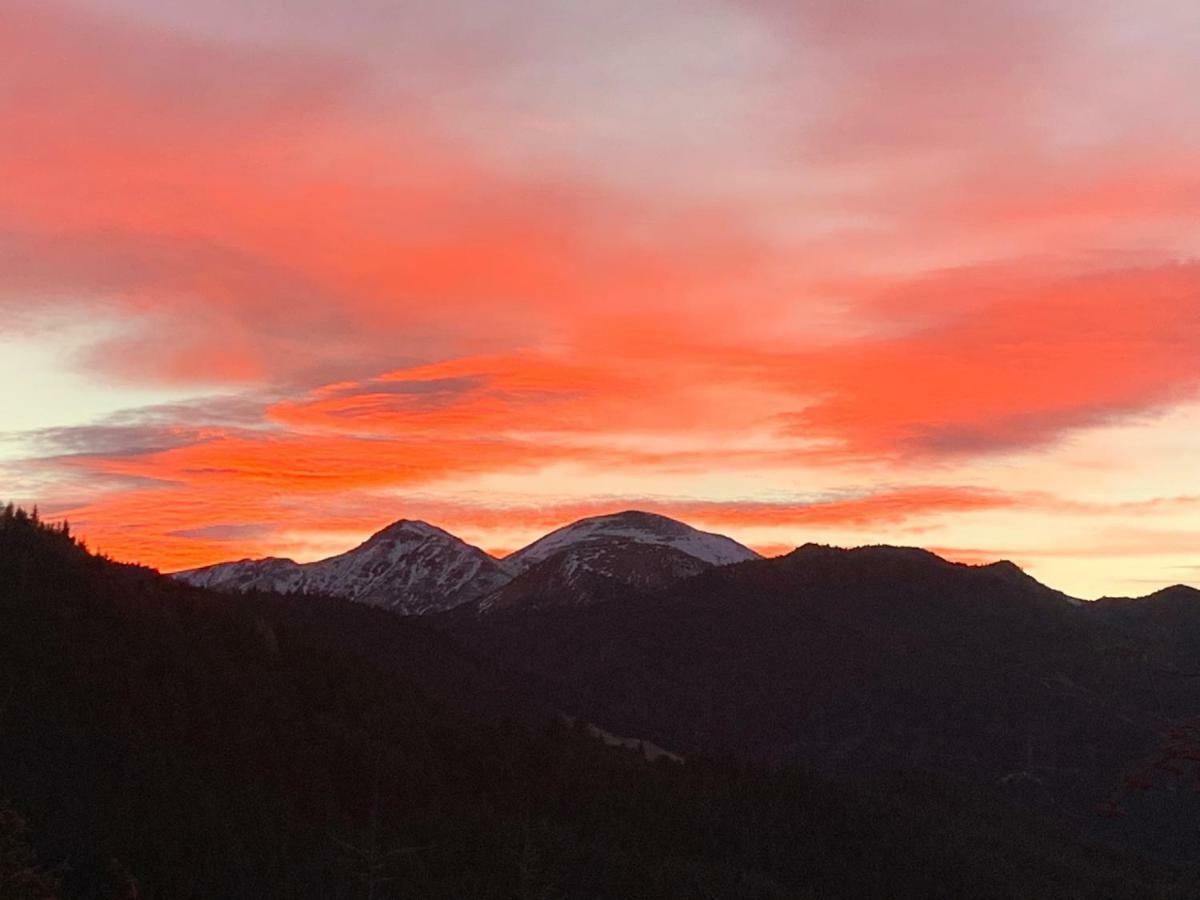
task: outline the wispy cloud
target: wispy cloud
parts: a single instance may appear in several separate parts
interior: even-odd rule
[[[1195,4],[891,3],[613,3],[602,9],[529,0],[513,5],[355,2],[264,7],[249,17],[235,0],[10,2],[0,9],[0,115],[13,139],[0,142],[0,308],[12,333],[55,320],[97,324],[90,344],[38,363],[31,379],[66,366],[94,383],[72,401],[79,420],[4,431],[4,478],[14,495],[74,513],[112,552],[175,567],[314,541],[303,522],[322,521],[331,542],[410,507],[436,514],[496,547],[563,515],[626,500],[752,535],[759,545],[926,527],[928,541],[962,547],[946,522],[977,531],[977,550],[1013,545],[1006,537],[1102,519],[1115,529],[1095,545],[1155,557],[1130,505],[1172,495],[1198,448],[1187,411],[1200,395],[1199,122],[1189,98],[1200,75]],[[96,418],[85,410],[114,387],[167,391],[174,401]],[[1155,506],[1164,532],[1195,530],[1195,509]],[[1053,485],[1054,501],[1008,483],[1015,471]]]

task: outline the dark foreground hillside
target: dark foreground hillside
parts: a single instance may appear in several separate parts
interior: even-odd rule
[[[0,897],[620,898],[897,896],[1194,896],[1193,874],[1110,850],[1089,848],[980,788],[933,776],[892,776],[828,782],[789,769],[771,772],[701,760],[651,765],[553,722],[548,711],[522,699],[517,682],[457,651],[446,637],[361,605],[320,599],[215,595],[89,555],[64,534],[9,511],[0,516]]]
[[[1184,862],[1200,860],[1200,745],[1193,739],[1200,716],[1200,592],[1182,587],[1141,599],[1079,603],[1040,584],[1007,562],[976,567],[953,564],[922,550],[888,547],[851,550],[806,546],[787,556],[712,570],[652,594],[580,608],[547,609],[448,623],[460,642],[511,667],[525,670],[552,701],[617,733],[635,733],[677,752],[726,754],[770,764],[799,765],[832,775],[849,776],[898,770],[940,771],[1006,793],[1013,801],[1069,820],[1081,831]]]

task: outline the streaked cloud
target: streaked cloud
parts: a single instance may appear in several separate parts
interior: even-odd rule
[[[1186,575],[1200,511],[1179,496],[1196,459],[1200,329],[1200,116],[1189,99],[1200,76],[1200,15],[1193,4],[825,2],[551,4],[328,2],[187,4],[173,0],[12,1],[0,8],[0,171],[0,372],[29,390],[0,408],[0,471],[7,495],[65,513],[109,552],[172,568],[261,552],[305,556],[341,548],[398,515],[426,515],[493,549],[512,546],[566,515],[639,504],[725,530],[764,549],[815,540],[920,542],[975,556],[1011,555],[1084,594],[1111,583]]]

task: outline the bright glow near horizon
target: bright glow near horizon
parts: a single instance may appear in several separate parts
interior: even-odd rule
[[[1086,597],[1200,583],[1200,175],[1200,7],[1188,2],[843,2],[554,3],[266,2],[151,0],[10,0],[0,5],[0,376],[0,496],[70,517],[92,546],[170,570],[255,554],[314,558],[344,549],[396,517],[425,518],[491,550],[508,550],[578,516],[632,507],[657,510],[774,553],[805,542],[917,544],[969,562],[1009,557],[1052,586]]]

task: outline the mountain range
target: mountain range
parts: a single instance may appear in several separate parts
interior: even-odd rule
[[[306,565],[276,560],[243,561],[175,575],[198,586],[333,594],[420,616],[471,653],[518,677],[543,705],[620,735],[633,735],[680,755],[719,753],[765,765],[802,765],[830,775],[918,769],[948,773],[1002,789],[1016,799],[1087,820],[1110,836],[1151,835],[1160,849],[1183,853],[1175,820],[1160,809],[1139,819],[1137,797],[1124,790],[1126,779],[1171,787],[1177,814],[1200,816],[1200,804],[1182,801],[1161,763],[1173,726],[1200,713],[1200,590],[1178,585],[1145,597],[1081,601],[1038,582],[1010,561],[978,566],[950,562],[924,550],[886,545],[847,550],[811,544],[770,560],[731,540],[655,514],[628,511],[576,521],[499,560],[423,522],[398,522],[342,556]],[[1121,810],[1098,825],[1091,810]]]
[[[637,511],[585,518],[554,531],[500,560],[439,528],[423,522],[402,519],[376,533],[359,546],[340,555],[305,564],[282,558],[246,559],[176,573],[174,577],[189,584],[218,590],[292,592],[339,596],[410,615],[437,613],[465,606],[480,613],[520,607],[575,606],[659,588],[712,567],[761,558],[757,553],[722,535],[703,532],[668,517]]]
[[[959,566],[914,549],[804,547],[784,557],[703,568],[700,574],[582,604],[513,607],[490,614],[397,615],[374,605],[310,593],[216,592],[89,554],[66,531],[9,508],[0,510],[0,896],[14,900],[137,897],[358,898],[725,898],[777,900],[806,897],[1195,897],[1200,889],[1193,771],[1200,747],[1192,652],[1200,638],[1200,596],[1183,588],[1147,598],[1078,606],[1007,565]],[[680,533],[668,527],[656,537],[670,558]],[[511,583],[561,553],[560,540]],[[410,543],[412,528],[399,527],[393,547]],[[1087,804],[1107,800],[1104,816]]]
[[[1008,561],[979,566],[952,563],[922,549],[881,546],[847,550],[809,544],[785,556],[708,569],[654,591],[581,606],[510,609],[505,616],[447,618],[445,626],[461,647],[530,677],[547,703],[620,734],[634,734],[681,755],[717,754],[769,766],[800,766],[833,777],[858,777],[874,772],[930,770],[1000,790],[1013,801],[1068,818],[1105,840],[1146,845],[1170,856],[1189,857],[1200,810],[1200,748],[1188,736],[1200,721],[1200,591],[1180,585],[1142,598],[1081,602],[1038,582]]]

